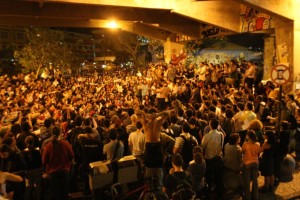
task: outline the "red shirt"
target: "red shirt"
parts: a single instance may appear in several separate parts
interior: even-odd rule
[[[42,158],[43,164],[46,168],[46,173],[51,173],[59,171],[69,171],[71,167],[72,161],[74,157],[74,154],[72,149],[70,145],[67,141],[62,140],[58,140],[54,147],[52,142],[48,143],[44,148],[43,154]]]

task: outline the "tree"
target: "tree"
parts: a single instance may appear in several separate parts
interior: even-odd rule
[[[1,57],[0,62],[0,70],[1,74],[5,74],[10,75],[10,76],[21,72],[21,68],[20,64],[13,59],[14,57],[13,58],[14,51],[10,48],[4,48],[6,49],[1,49],[0,52]]]
[[[105,37],[102,33],[102,37],[99,41],[97,49],[100,50],[101,56],[107,56],[108,52],[108,49],[110,49],[109,54],[116,56],[116,63],[119,64],[123,62],[127,59],[126,62],[131,61],[136,71],[138,67],[139,68],[147,65],[147,62],[154,61],[148,58],[150,52],[153,59],[154,56],[160,55],[162,51],[159,48],[160,44],[162,47],[162,42],[154,40],[149,39],[145,37],[139,35],[124,31],[116,30],[111,31],[109,30],[103,30],[103,34],[105,31]]]
[[[139,60],[137,56],[138,51],[140,46],[140,42],[138,40],[138,35],[123,31],[118,34],[117,34],[113,43],[114,49],[117,51],[123,51],[129,54],[132,60],[134,66],[139,66]]]
[[[55,66],[68,66],[68,67],[72,65],[73,58],[73,54],[64,41],[64,37],[62,32],[51,30],[47,28],[29,28],[25,29],[28,42],[24,47],[24,48],[20,50],[15,52],[14,56],[18,59],[19,63],[24,67],[25,71],[30,72],[36,72],[36,79],[39,74],[41,69],[47,67],[51,62]]]
[[[152,58],[152,62],[156,62],[160,60],[164,60],[164,47],[163,42],[159,40],[155,40],[151,39],[148,44],[147,49],[151,54]]]

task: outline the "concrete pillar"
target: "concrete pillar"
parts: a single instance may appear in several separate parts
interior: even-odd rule
[[[170,38],[167,38],[167,40],[164,44],[164,49],[165,61],[166,63],[170,63],[172,54],[174,53],[178,56],[179,55],[181,50],[183,50],[184,44],[176,43],[170,41]]]
[[[294,49],[294,80],[295,84],[294,84],[294,89],[297,89],[295,86],[299,84],[296,83],[300,83],[300,13],[298,12],[299,17],[297,19],[299,20],[295,20],[294,23],[294,45],[293,43]],[[299,4],[300,7],[300,2],[298,2]]]
[[[292,92],[294,80],[294,68],[295,70],[294,63],[294,46],[293,42],[294,38],[294,21],[289,20],[283,21],[282,19],[276,18],[275,21],[275,25],[276,43],[275,41],[276,47],[276,53],[277,63],[287,63],[289,66],[290,74],[290,78],[288,83],[284,85],[284,90],[287,92]]]
[[[264,75],[263,79],[266,80],[272,78],[270,77],[271,71],[272,69],[275,63],[274,64],[276,57],[276,50],[275,39],[275,35],[270,35],[265,37],[264,38]]]

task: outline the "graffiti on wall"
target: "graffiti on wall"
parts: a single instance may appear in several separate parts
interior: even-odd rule
[[[176,37],[176,42],[184,42],[193,40],[194,38],[191,37],[186,35],[181,34],[177,34]]]
[[[224,29],[221,29],[221,28],[210,25],[202,24],[200,30],[202,40],[204,38],[212,37],[216,37],[228,35],[232,34],[233,33]]]
[[[266,30],[272,28],[274,28],[274,17],[273,17],[262,12],[253,8],[246,6],[242,6],[241,9],[240,17],[241,23],[241,32],[251,32],[255,31]]]

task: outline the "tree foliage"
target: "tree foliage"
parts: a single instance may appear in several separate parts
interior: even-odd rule
[[[13,60],[13,56],[14,52],[13,49],[9,48],[4,48],[6,49],[1,49],[0,52],[1,57],[0,62],[0,73],[2,74],[6,74],[11,76],[12,75],[17,74],[21,72],[21,68],[20,64]]]
[[[153,61],[152,57],[157,56],[153,54],[154,54],[161,55],[161,49],[159,54],[158,51],[158,46],[163,47],[162,42],[137,35],[129,32],[119,30],[107,31],[99,41],[99,45],[98,49],[100,50],[102,56],[116,55],[116,63],[118,64],[123,63],[127,61],[131,61],[135,69],[141,68],[147,65],[147,63]],[[152,54],[150,58],[150,60],[148,54]]]
[[[64,41],[64,37],[62,32],[51,30],[47,28],[28,28],[25,30],[28,42],[21,50],[15,52],[14,56],[18,59],[19,63],[23,66],[26,71],[36,72],[37,77],[41,68],[49,67],[49,63],[51,63],[55,66],[71,66],[73,59],[72,52]]]

